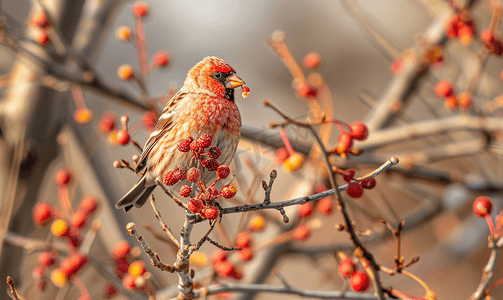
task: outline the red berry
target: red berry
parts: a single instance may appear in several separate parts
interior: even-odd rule
[[[238,256],[241,261],[251,261],[249,260],[253,259],[253,252],[249,247],[245,247],[247,248],[244,248],[238,252]]]
[[[38,257],[38,260],[41,266],[47,267],[51,266],[55,263],[56,253],[55,251],[48,251],[44,252],[41,252]]]
[[[322,213],[326,215],[330,214],[332,212],[333,208],[333,202],[331,198],[329,196],[318,201],[317,205],[317,209]]]
[[[311,231],[306,225],[301,225],[297,227],[296,227],[293,233],[295,239],[299,240],[303,240],[307,239],[310,235]]]
[[[33,218],[36,224],[40,226],[45,226],[49,224],[52,219],[53,215],[53,207],[49,204],[45,202],[41,202],[37,204],[36,204],[33,210]]]
[[[129,254],[131,250],[131,248],[130,244],[126,241],[120,241],[115,244],[115,245],[112,252],[113,256],[115,259],[119,259],[126,258]]]
[[[339,270],[340,274],[344,277],[348,277],[355,271],[355,267],[351,259],[350,258],[346,258],[342,260],[339,265]]]
[[[352,180],[353,180],[356,172],[354,172],[356,171],[351,169],[344,172],[348,173],[349,174],[343,175],[343,177],[344,181],[348,183]]]
[[[230,173],[230,168],[226,165],[222,165],[218,167],[216,171],[217,175],[217,176],[219,179],[223,179],[227,178]]]
[[[233,264],[225,260],[224,261],[220,261],[216,263],[215,262],[214,268],[217,273],[221,276],[225,277],[229,277],[235,272],[235,268]]]
[[[202,200],[194,198],[191,198],[188,202],[187,204],[188,210],[192,212],[193,213],[197,213],[201,212],[203,205],[203,204]]]
[[[178,178],[174,171],[169,171],[165,174],[164,179],[164,181],[163,181],[165,185],[171,186],[177,183],[178,182]]]
[[[35,41],[40,45],[45,46],[49,44],[50,43],[50,39],[46,31],[42,30],[37,30],[37,32],[35,34]]]
[[[453,92],[453,85],[451,81],[449,80],[440,80],[435,86],[435,93],[440,97],[446,97],[450,96]]]
[[[211,146],[209,150],[209,156],[214,159],[218,159],[219,158],[221,154],[221,149],[216,146]]]
[[[106,298],[110,298],[116,294],[117,293],[117,289],[114,285],[110,284],[108,284],[104,286],[103,292]]]
[[[458,97],[458,103],[460,107],[464,109],[468,109],[471,106],[472,102],[472,96],[470,93],[464,92],[465,93],[461,93]]]
[[[350,151],[353,144],[351,135],[348,133],[344,131],[339,135],[337,147],[337,153],[347,153]]]
[[[130,141],[130,135],[127,131],[123,130],[119,130],[117,133],[116,138],[117,143],[121,145],[127,145]]]
[[[355,122],[350,125],[351,132],[350,133],[351,137],[357,140],[364,140],[367,138],[368,134],[368,130],[367,126],[360,122]]]
[[[214,196],[218,195],[218,190],[216,188],[212,187],[210,187],[209,190],[211,195]]]
[[[193,140],[190,136],[189,138],[180,140],[177,145],[178,150],[182,152],[188,152],[190,150],[190,146]]]
[[[221,191],[222,196],[225,198],[231,198],[235,196],[237,192],[237,186],[234,184],[231,184],[224,186]]]
[[[219,215],[220,214],[220,210],[215,206],[208,206],[204,208],[204,214],[206,218],[212,220],[212,219],[216,219]]]
[[[142,116],[142,123],[145,128],[149,131],[153,131],[157,123],[157,117],[155,113],[151,111],[146,111]]]
[[[137,1],[139,2],[135,2],[133,5],[132,11],[134,16],[139,17],[143,17],[147,16],[149,11],[149,7],[148,4],[142,1]]]
[[[357,182],[351,182],[349,183],[348,184],[347,189],[346,191],[349,196],[353,198],[360,198],[363,194],[363,188],[361,184]]]
[[[494,33],[487,29],[481,32],[481,39],[484,44],[489,45],[493,43],[495,39],[495,37]]]
[[[280,148],[279,147],[276,151],[275,157],[278,164],[282,164],[289,156],[289,154],[286,148],[284,147]]]
[[[212,137],[211,136],[207,134],[202,134],[197,140],[198,143],[200,147],[204,149],[210,147],[212,141]]]
[[[214,265],[215,264],[218,262],[219,262],[223,261],[227,259],[227,256],[228,252],[222,249],[217,249],[212,253],[211,257],[211,261]]]
[[[249,233],[247,232],[241,232],[236,238],[235,246],[239,248],[244,248],[249,247],[252,241],[252,239]]]
[[[249,87],[245,86],[243,86],[242,89],[242,96],[243,98],[247,98],[249,96],[250,92],[250,91]]]
[[[215,159],[209,158],[209,159],[202,161],[201,160],[202,165],[208,169],[210,171],[215,171],[219,167],[219,163]]]
[[[86,226],[87,224],[88,219],[89,215],[87,211],[83,210],[79,210],[74,213],[73,214],[71,218],[71,225],[77,228],[81,228]]]
[[[307,217],[311,215],[313,211],[313,206],[311,202],[307,202],[299,206],[298,213],[298,214],[300,218]]]
[[[58,186],[64,186],[68,185],[72,178],[72,177],[70,173],[67,169],[61,169],[59,170],[58,170],[55,176],[55,181]]]
[[[201,150],[200,143],[199,144],[198,140],[193,141],[190,145],[190,150],[195,153],[199,152]]]
[[[115,128],[116,122],[116,118],[114,114],[109,112],[105,113],[104,113],[99,122],[99,129],[102,133],[106,133],[110,132]]]
[[[458,105],[458,103],[457,99],[455,95],[449,95],[451,96],[447,96],[444,100],[444,105],[447,109],[451,110],[455,109]]]
[[[363,271],[355,271],[350,277],[350,285],[352,289],[358,292],[363,292],[367,290],[369,288],[370,284],[369,278],[367,274]]]
[[[153,64],[158,67],[164,67],[168,65],[170,61],[170,56],[168,52],[166,51],[160,51],[153,55]]]
[[[74,252],[76,253],[71,254],[68,258],[64,259],[61,264],[61,270],[70,277],[72,275],[76,273],[86,264],[88,260],[87,256],[82,253],[78,252]]]
[[[376,181],[374,177],[366,177],[361,180],[360,183],[361,184],[363,188],[368,189],[373,189],[376,185]]]
[[[128,272],[129,264],[129,263],[126,256],[125,256],[121,258],[115,258],[115,262],[116,274],[119,278],[123,278],[126,273]]]
[[[321,63],[321,58],[318,52],[309,52],[304,58],[302,62],[303,66],[307,69],[315,69],[319,67]]]
[[[313,88],[307,84],[303,83],[305,84],[301,84],[297,87],[296,92],[297,97],[302,98],[312,98],[317,96],[317,90]]]
[[[127,290],[131,290],[135,288],[136,287],[135,280],[136,279],[133,275],[129,274],[127,274],[123,279],[123,285]]]
[[[185,197],[189,197],[191,192],[191,187],[188,185],[183,185],[180,189],[180,196]]]
[[[88,212],[88,213],[92,213],[96,211],[98,207],[98,203],[97,199],[93,196],[86,196],[81,200],[80,205],[80,209],[81,209]]]
[[[475,199],[475,200],[473,204],[473,210],[475,214],[479,217],[484,217],[491,214],[493,205],[491,200],[489,197],[485,196],[480,196]]]
[[[193,182],[193,183],[197,182],[201,179],[201,175],[200,170],[194,167],[192,167],[188,169],[186,173],[187,179],[189,182]]]
[[[38,27],[43,28],[47,27],[49,24],[49,19],[46,13],[42,10],[37,10],[39,11],[34,12],[31,18],[31,20],[32,24]]]
[[[187,175],[185,171],[179,167],[173,171],[173,175],[176,181],[182,181],[186,179],[187,177]]]

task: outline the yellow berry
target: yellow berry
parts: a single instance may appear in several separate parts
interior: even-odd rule
[[[62,271],[60,269],[56,269],[52,271],[51,276],[51,280],[55,286],[59,287],[60,288],[64,286],[68,280],[68,278],[66,274]]]
[[[262,230],[265,226],[266,225],[266,221],[264,217],[260,215],[256,215],[258,216],[254,216],[250,221],[250,229],[253,231],[258,231]]]
[[[82,125],[85,124],[89,123],[91,121],[93,116],[92,111],[86,108],[82,108],[84,109],[79,109],[75,112],[74,117],[74,118],[77,123]]]
[[[118,27],[115,33],[116,34],[116,38],[121,41],[126,41],[130,40],[131,36],[131,31],[130,27],[126,26],[122,26]]]
[[[51,231],[54,236],[64,236],[68,235],[70,229],[69,225],[67,221],[63,219],[58,219],[53,222],[51,227]]]
[[[199,267],[203,267],[207,265],[207,256],[206,254],[202,252],[197,251],[193,253],[192,254],[190,257],[190,264]]]
[[[238,190],[236,184],[232,184],[234,183],[231,184],[228,186],[229,190],[233,193],[237,193]]]
[[[301,154],[295,153],[291,155],[283,162],[283,166],[286,172],[291,172],[299,170],[303,165],[304,161],[304,157]]]
[[[145,265],[142,261],[138,260],[137,260],[133,262],[132,262],[128,269],[129,273],[134,276],[140,276],[144,274],[146,270]]]

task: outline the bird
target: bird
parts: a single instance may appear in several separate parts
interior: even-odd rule
[[[211,146],[216,146],[221,149],[221,154],[217,160],[220,165],[230,163],[234,157],[241,133],[241,115],[235,102],[234,93],[235,88],[242,86],[246,83],[236,75],[236,70],[223,60],[214,56],[210,56],[205,58],[189,70],[183,86],[168,102],[161,113],[157,123],[146,142],[134,172],[142,174],[140,179],[115,205],[117,209],[123,208],[127,213],[133,206],[140,208],[146,201],[156,186],[156,178],[161,182],[163,175],[179,167],[185,169],[189,167],[192,156],[191,151],[185,152],[178,151],[177,144],[180,140],[190,138],[195,139],[204,134],[209,134],[212,138]],[[204,172],[203,180],[209,179],[215,172]]]

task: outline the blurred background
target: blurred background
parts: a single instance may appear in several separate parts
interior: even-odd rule
[[[318,69],[331,92],[333,117],[347,123],[366,121],[393,84],[404,78],[391,74],[390,65],[404,51],[424,47],[426,36],[453,11],[445,1],[424,0],[342,1],[185,1],[150,0],[148,4],[150,13],[145,20],[145,33],[149,60],[159,50],[168,50],[172,59],[167,68],[153,71],[148,77],[147,90],[152,97],[164,95],[181,87],[189,68],[206,56],[218,56],[234,67],[251,91],[250,98],[236,98],[242,116],[243,126],[253,134],[270,137],[273,144],[279,140],[279,130],[270,128],[268,123],[282,121],[280,116],[262,104],[263,99],[268,99],[290,116],[303,119],[310,114],[309,100],[298,99],[292,86],[292,76],[282,61],[265,43],[275,30],[283,31],[292,56],[300,62],[308,52],[316,51],[323,61]],[[494,216],[501,210],[502,165],[496,140],[490,147],[479,147],[473,152],[423,161],[410,167],[399,165],[401,172],[388,173],[377,178],[378,187],[349,206],[359,230],[372,230],[383,238],[369,240],[369,248],[381,264],[392,268],[395,254],[395,240],[376,219],[384,218],[395,226],[401,220],[411,217],[414,227],[405,229],[402,237],[402,254],[407,261],[419,255],[420,261],[409,270],[424,280],[440,299],[467,299],[477,288],[490,252],[487,246],[488,229],[485,221],[473,215],[470,205],[477,195],[488,194],[494,201]],[[114,210],[113,205],[137,180],[136,175],[126,169],[113,169],[112,161],[123,158],[129,160],[138,150],[131,145],[124,147],[109,144],[109,139],[98,132],[97,125],[103,112],[112,111],[118,116],[129,115],[131,125],[141,121],[143,113],[84,88],[83,94],[86,105],[93,113],[93,121],[85,125],[75,124],[73,117],[76,107],[69,91],[64,89],[48,93],[38,90],[37,105],[42,107],[35,120],[4,116],[3,126],[38,123],[40,128],[56,132],[68,126],[86,158],[73,167],[69,163],[78,151],[53,137],[44,142],[47,135],[34,131],[27,134],[27,140],[41,149],[53,148],[46,165],[25,176],[12,207],[12,221],[8,225],[9,231],[42,240],[50,239],[49,229],[33,226],[31,209],[37,201],[57,202],[57,189],[52,182],[56,170],[69,164],[78,182],[94,177],[93,183],[81,183],[73,195],[75,200],[87,193],[99,194],[109,205],[108,209],[100,208],[101,222],[118,224],[104,234],[100,233],[90,253],[110,252],[112,244],[125,238],[137,247],[124,228],[128,221],[159,227],[151,208],[133,209],[129,214]],[[397,117],[383,127],[396,128],[415,122],[446,118],[460,114],[500,117],[501,109],[488,114],[482,107],[503,92],[500,76],[503,65],[499,57],[491,56],[484,63],[474,96],[477,109],[467,112],[449,111],[435,94],[434,87],[438,80],[450,77],[461,92],[469,81],[481,49],[478,33],[489,26],[492,13],[492,1],[476,1],[470,12],[478,30],[472,44],[465,46],[454,40],[438,42],[445,45],[442,64],[421,74],[421,81],[409,81],[412,89]],[[92,28],[84,40],[78,33],[68,41],[90,64],[106,83],[140,99],[137,84],[122,81],[116,76],[119,65],[130,64],[138,70],[138,57],[134,44],[121,42],[115,36],[115,29],[122,25],[134,26],[131,1],[46,1],[50,11],[58,12],[58,5],[64,8],[60,27],[73,26],[82,34],[81,28]],[[334,226],[342,220],[335,214],[321,219],[322,224],[308,241],[281,249],[281,255],[274,255],[264,250],[245,270],[244,282],[264,282],[275,286],[283,283],[263,265],[272,265],[293,287],[314,290],[335,290],[344,288],[345,282],[338,274],[334,250],[351,251],[347,234],[338,232]],[[270,170],[275,168],[281,171],[273,189],[273,202],[313,194],[312,182],[323,179],[322,170],[315,164],[304,172],[286,173],[274,160],[275,147],[260,145],[252,148],[253,140],[245,139],[238,152],[233,171],[242,175],[246,187],[252,183],[256,170],[261,170],[260,179],[268,180]],[[369,147],[364,158],[351,162],[334,161],[337,166],[357,169],[357,176],[362,176],[392,156],[408,155],[409,162],[425,151],[453,141],[463,141],[482,136],[482,132],[456,131]],[[4,279],[8,272],[22,266],[18,275],[12,275],[26,299],[78,299],[76,288],[69,288],[63,295],[48,281],[48,288],[42,294],[34,287],[31,272],[36,264],[37,254],[12,246],[5,239],[0,274]],[[37,1],[3,0],[0,4],[3,28],[22,42],[30,30],[26,25]],[[184,215],[161,191],[155,191],[158,208],[177,237]],[[383,285],[420,297],[424,296],[424,289],[408,277],[383,275]],[[9,74],[21,60],[14,50],[0,46],[0,75]],[[309,149],[314,142],[307,131],[288,126],[288,134],[296,149]],[[166,264],[174,261],[176,254],[144,229],[144,236]],[[103,280],[87,268],[82,277],[94,299],[100,299]],[[160,290],[177,283],[177,275],[151,270],[155,277],[155,287]],[[280,225],[257,236],[257,240],[266,240],[292,228]],[[223,222],[230,236],[234,235],[239,216],[228,216]],[[13,93],[7,83],[0,92],[3,103],[11,103]],[[132,136],[142,146],[148,137],[148,131],[140,129]],[[87,12],[93,18],[76,22],[71,14],[79,18],[79,11]],[[95,254],[105,266],[113,267],[113,259]],[[196,227],[193,237],[202,236],[207,228],[201,224]],[[338,130],[334,129],[329,139],[332,149],[337,141]],[[8,146],[2,157],[11,157],[17,148]],[[209,256],[215,248],[206,244],[201,250]],[[491,293],[495,300],[503,296],[500,287]],[[500,280],[502,263],[498,263],[494,280]],[[258,294],[256,299],[270,299],[272,294]],[[255,198],[261,201],[262,189],[256,188]],[[275,299],[291,299],[292,295],[274,295]],[[7,210],[7,197],[3,196],[2,211]],[[432,211],[420,210],[426,202]],[[30,204],[20,206],[30,194]],[[9,107],[3,104],[4,115],[8,115]],[[279,214],[270,213],[270,218],[279,219]],[[310,186],[299,185],[308,178]],[[296,190],[292,188],[292,182],[299,184]],[[166,294],[175,295],[172,287]]]

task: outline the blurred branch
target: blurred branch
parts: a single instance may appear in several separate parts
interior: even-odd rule
[[[471,296],[468,300],[480,300],[484,299],[486,295],[485,291],[489,284],[489,283],[494,275],[495,270],[497,261],[502,247],[503,247],[503,236],[496,242],[490,239],[489,244],[489,248],[491,248],[491,254],[487,264],[484,268],[481,281],[475,292]]]

